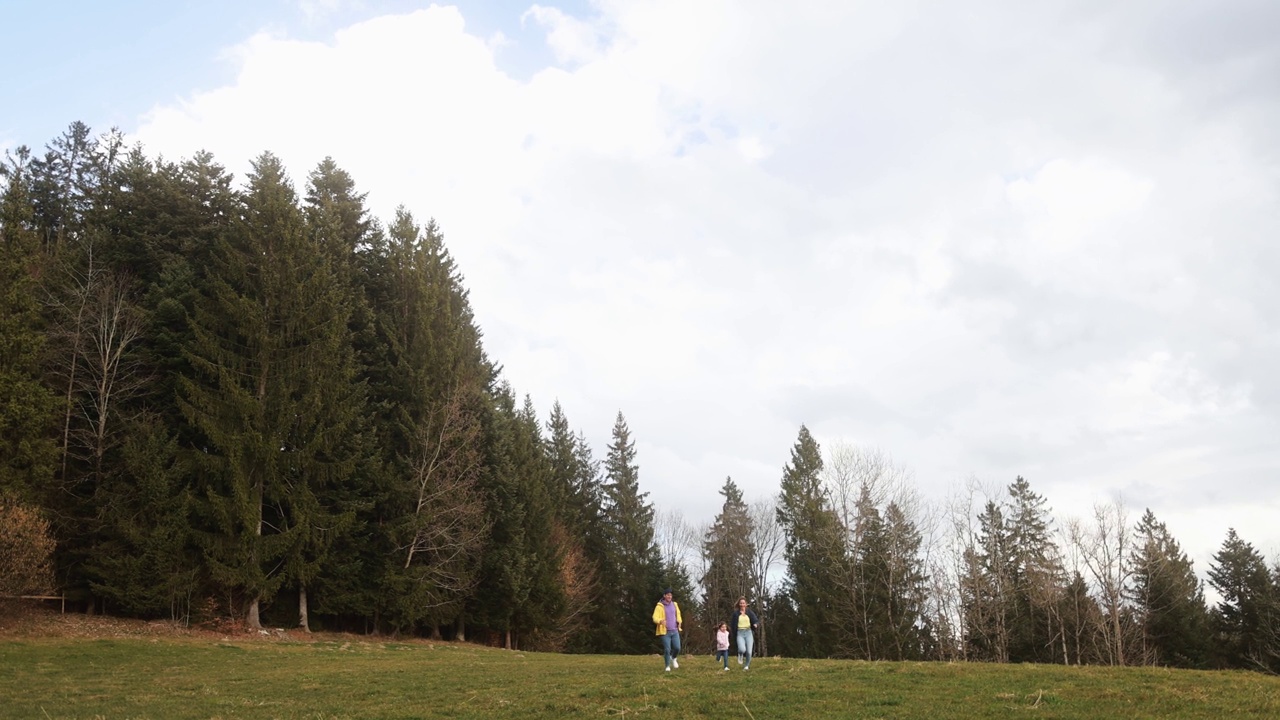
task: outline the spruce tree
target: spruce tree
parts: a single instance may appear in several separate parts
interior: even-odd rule
[[[1248,543],[1242,540],[1232,527],[1219,551],[1213,557],[1213,563],[1209,570],[1209,582],[1221,597],[1212,616],[1214,651],[1219,665],[1235,668],[1267,668],[1268,649],[1265,643],[1270,610],[1274,602],[1276,590],[1274,580],[1261,555]]]
[[[8,492],[28,502],[40,500],[53,476],[56,451],[53,437],[56,400],[52,391],[41,382],[40,360],[44,341],[36,283],[33,274],[38,264],[38,239],[33,226],[34,215],[30,199],[27,148],[19,148],[0,169],[0,177],[6,181],[0,200],[0,493]]]
[[[243,595],[249,627],[260,627],[259,610],[287,583],[298,589],[300,618],[305,627],[306,588],[321,565],[331,543],[351,526],[354,511],[347,491],[357,460],[353,444],[359,441],[360,388],[353,383],[353,365],[346,330],[349,309],[335,287],[329,258],[316,248],[280,161],[268,153],[255,160],[244,200],[243,218],[221,243],[206,295],[193,316],[194,338],[187,351],[196,374],[182,383],[182,410],[206,439],[198,457],[205,466],[207,510],[215,529],[206,536],[206,553],[215,579]]]
[[[703,604],[706,610],[706,618],[713,627],[716,623],[729,617],[739,597],[748,597],[754,605],[762,599],[750,597],[757,586],[754,564],[755,550],[751,542],[751,518],[740,489],[731,478],[727,478],[720,491],[724,499],[720,513],[716,516],[703,541],[702,550],[706,571],[700,582],[704,590]]]
[[[1013,550],[1010,546],[1010,536],[1001,506],[989,500],[978,517],[978,534],[964,551],[964,572],[961,579],[962,591],[961,601],[967,658],[1008,663],[1009,637],[1009,618],[1013,582],[1012,575]]]
[[[1050,609],[1062,583],[1062,572],[1055,559],[1057,553],[1050,535],[1051,517],[1044,498],[1031,490],[1029,483],[1019,475],[1008,488],[1009,497],[1006,508],[1009,557],[1008,572],[1009,589],[1007,615],[1008,626],[1009,658],[1010,662],[1043,662],[1053,660]]]
[[[611,636],[603,649],[610,652],[642,653],[651,651],[653,644],[652,609],[662,590],[663,566],[653,527],[654,509],[647,499],[648,494],[640,491],[635,445],[623,414],[618,412],[605,462],[605,528],[608,559],[602,582],[605,594],[601,601],[611,606]]]
[[[463,281],[434,222],[422,229],[407,211],[400,207],[384,241],[375,231],[367,247],[357,245],[359,281],[371,311],[371,333],[357,335],[363,372],[368,381],[381,462],[380,484],[370,488],[375,504],[372,520],[379,531],[366,560],[377,576],[370,599],[382,617],[399,631],[427,627],[437,634],[441,626],[456,623],[466,636],[461,613],[478,580],[479,565],[491,526],[493,441],[499,434],[491,384],[495,372],[484,354]]]
[[[1204,664],[1208,637],[1207,612],[1200,584],[1189,559],[1163,523],[1158,521],[1151,510],[1147,508],[1135,531],[1136,547],[1130,559],[1133,570],[1133,578],[1129,596],[1142,632],[1143,661],[1150,664],[1183,667],[1198,667]]]
[[[885,555],[883,569],[887,600],[886,625],[888,631],[883,658],[894,660],[918,660],[927,658],[932,639],[928,631],[925,614],[927,574],[920,554],[922,539],[918,529],[896,503],[890,503],[885,510],[883,524]]]
[[[798,637],[795,652],[810,657],[828,657],[836,653],[839,625],[834,594],[846,569],[838,522],[821,485],[822,460],[820,447],[806,427],[801,426],[789,463],[784,466],[777,511],[778,521],[787,537],[785,555],[789,572],[787,592],[795,608]]]
[[[189,621],[203,576],[199,549],[195,546],[192,530],[195,500],[189,484],[189,467],[174,435],[160,424],[157,416],[149,415],[134,425],[135,430],[124,444],[122,472],[110,474],[102,490],[99,509],[103,523],[103,535],[87,565],[94,593],[106,599],[115,611],[143,617],[163,617],[182,622]]]
[[[548,499],[555,511],[556,526],[553,530],[558,548],[564,606],[559,625],[561,635],[552,643],[560,648],[576,652],[587,652],[594,648],[589,631],[591,614],[598,611],[599,578],[602,561],[600,550],[604,536],[601,504],[603,492],[599,479],[598,463],[594,461],[584,436],[573,433],[559,401],[553,405],[546,427],[544,450],[548,463]]]

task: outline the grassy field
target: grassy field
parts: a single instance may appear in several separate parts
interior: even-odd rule
[[[10,718],[491,718],[629,717],[798,718],[1280,718],[1280,678],[1241,672],[1201,672],[1138,668],[1100,668],[756,659],[748,674],[731,662],[730,672],[720,671],[709,657],[686,657],[677,671],[664,674],[660,657],[567,656],[505,651],[468,645],[380,642],[359,639],[307,642],[162,637],[101,639],[67,638],[0,639],[0,716]]]

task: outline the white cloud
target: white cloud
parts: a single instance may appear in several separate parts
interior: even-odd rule
[[[547,30],[546,40],[559,63],[579,64],[598,60],[601,55],[601,41],[600,32],[592,24],[565,14],[557,8],[534,4],[522,15],[521,22],[532,21]]]
[[[265,148],[282,156],[299,181],[326,154],[352,173],[382,218],[398,203],[439,219],[467,278],[490,351],[544,410],[558,396],[572,421],[603,446],[619,408],[640,440],[642,481],[658,502],[702,519],[715,512],[726,473],[754,496],[773,492],[800,421],[820,435],[881,446],[914,470],[923,490],[937,498],[970,473],[1004,485],[1021,473],[1056,506],[1078,513],[1114,495],[1176,518],[1199,543],[1218,542],[1252,483],[1274,481],[1280,455],[1272,440],[1280,413],[1280,327],[1275,320],[1280,149],[1268,133],[1280,113],[1275,87],[1253,82],[1260,61],[1239,62],[1228,43],[1189,76],[1159,48],[1128,39],[1180,33],[1155,2],[1127,6],[1123,15],[1085,4],[1054,13],[1033,4],[606,2],[587,19],[535,4],[522,19],[544,29],[557,64],[512,79],[494,57],[499,44],[470,33],[459,9],[442,7],[355,24],[321,44],[259,34],[236,49],[240,70],[234,83],[155,108],[136,133],[150,149],[173,157],[204,147],[238,170]],[[1245,514],[1238,529],[1260,546],[1280,543],[1280,530]]]

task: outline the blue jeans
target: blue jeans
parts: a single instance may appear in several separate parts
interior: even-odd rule
[[[723,660],[723,665],[726,670],[728,667],[728,650],[727,649],[723,650],[716,650],[716,660]]]
[[[743,661],[744,667],[749,667],[754,643],[754,638],[752,630],[748,628],[746,629],[738,629],[737,634],[737,647],[738,651],[743,657]]]
[[[672,660],[679,655],[681,646],[679,632],[668,630],[662,637],[663,650],[665,663],[667,667],[671,667]]]

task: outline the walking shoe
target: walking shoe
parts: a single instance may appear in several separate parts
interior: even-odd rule
[[[724,668],[723,666],[723,671],[728,671],[729,669],[726,665]]]
[[[680,668],[679,667],[678,661],[675,657],[672,660],[672,667],[676,669]]]
[[[737,664],[741,666],[743,658],[742,654],[738,654],[736,658]]]
[[[671,667],[670,666],[666,666],[664,671],[666,672],[670,672],[671,671]]]

